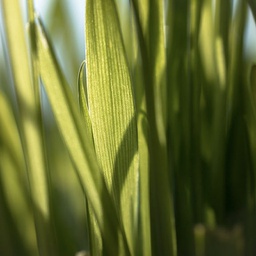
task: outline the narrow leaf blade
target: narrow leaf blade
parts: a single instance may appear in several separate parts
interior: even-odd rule
[[[134,240],[136,221],[136,213],[138,190],[138,149],[134,101],[131,80],[121,34],[119,22],[115,4],[113,0],[88,0],[86,6],[86,51],[88,98],[91,121],[96,152],[103,169],[104,176],[109,190],[112,194],[117,208],[122,220],[130,251],[133,255],[134,249]]]

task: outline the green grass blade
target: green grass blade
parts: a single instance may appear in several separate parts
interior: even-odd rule
[[[229,39],[229,34],[231,19],[231,3],[228,1],[221,1],[217,0],[216,5],[214,35],[215,40],[214,47],[212,51],[215,57],[215,73],[214,88],[212,92],[214,101],[213,102],[213,130],[212,151],[212,173],[211,175],[212,187],[216,191],[211,194],[211,203],[214,208],[217,222],[222,223],[225,212],[225,162],[226,140],[226,112],[222,110],[226,109],[227,87],[227,73],[229,65],[228,57],[229,55],[228,49]]]
[[[176,255],[176,242],[174,222],[174,212],[172,196],[172,190],[170,184],[170,174],[168,168],[166,130],[166,94],[165,67],[166,63],[165,56],[165,50],[163,2],[161,1],[143,1],[144,5],[140,2],[133,0],[132,3],[133,5],[139,44],[142,61],[147,111],[149,124],[149,135],[150,171],[151,221],[151,229],[152,253],[164,255]]]
[[[102,176],[95,153],[91,134],[86,125],[85,127],[82,119],[69,87],[61,72],[49,41],[44,31],[42,24],[39,21],[38,30],[38,44],[39,68],[41,77],[60,131],[64,140],[72,160],[77,170],[78,176],[89,203],[92,209],[107,246],[107,251],[111,254],[115,253],[116,240],[116,231],[120,228],[116,212]],[[106,228],[109,232],[107,233],[102,232]]]
[[[166,55],[164,29],[164,14],[163,1],[151,0],[150,5],[148,33],[148,60],[149,58],[148,70],[150,77],[146,85],[146,96],[148,116],[150,131],[149,135],[150,141],[150,158],[151,202],[151,219],[152,231],[151,229],[152,238],[153,254],[170,255],[176,255],[176,234],[174,222],[174,215],[173,192],[171,184],[171,176],[167,153],[167,146],[166,129],[167,125],[166,114],[166,78],[165,74],[166,70]]]
[[[229,125],[234,113],[239,110],[238,101],[239,103],[240,92],[239,81],[241,81],[241,76],[240,71],[243,66],[243,37],[240,35],[243,35],[245,30],[245,24],[247,12],[247,6],[243,0],[239,0],[237,4],[238,4],[234,18],[230,33],[230,52],[229,61],[230,65],[227,76],[228,76],[228,100],[227,98],[228,107],[231,111],[228,117],[228,123]]]
[[[189,53],[189,59],[190,71],[189,71],[191,91],[191,111],[190,109],[191,117],[191,146],[192,150],[191,155],[191,184],[192,202],[196,206],[192,207],[193,214],[193,218],[194,222],[198,223],[203,221],[204,210],[203,207],[203,189],[201,161],[201,152],[200,141],[201,131],[200,126],[201,122],[200,101],[201,92],[202,88],[201,77],[201,71],[199,53],[199,43],[198,43],[202,10],[202,0],[193,0],[190,4],[190,33],[191,35],[189,43],[190,44]]]
[[[197,160],[196,146],[193,153],[191,148],[194,142],[191,135],[194,131],[192,115],[192,111],[197,109],[193,105],[193,97],[196,97],[197,88],[193,87],[193,77],[190,73],[194,63],[191,57],[195,48],[191,51],[191,45],[196,42],[197,32],[194,27],[197,22],[195,15],[192,11],[196,11],[198,7],[199,1],[182,1],[176,0],[174,1],[168,1],[169,5],[168,12],[168,19],[169,31],[167,43],[167,51],[168,55],[167,64],[167,70],[168,114],[168,146],[170,161],[170,169],[174,172],[172,177],[175,177],[175,221],[177,241],[177,249],[178,255],[194,255],[194,245],[192,229],[193,214],[192,199],[192,180],[195,176],[196,162],[191,162]],[[195,159],[190,155],[195,152]],[[190,40],[196,40],[193,42]]]
[[[145,87],[143,73],[143,69],[141,60],[140,51],[137,46],[139,42],[137,36],[136,26],[134,14],[132,9],[130,10],[131,20],[130,18],[131,26],[129,35],[125,35],[130,39],[127,39],[127,44],[129,43],[130,50],[131,52],[130,61],[132,68],[132,75],[136,99],[137,121],[138,136],[139,158],[139,167],[140,177],[139,181],[140,191],[140,207],[139,224],[138,238],[136,248],[136,252],[140,255],[152,255],[151,248],[151,236],[150,213],[150,182],[149,177],[150,173],[149,156],[149,139],[148,132],[149,128],[148,124],[146,103],[145,94]],[[137,4],[141,4],[146,9],[146,1],[141,1]],[[144,14],[146,19],[146,10],[144,9]]]
[[[140,1],[136,0],[132,0],[132,2],[135,14],[137,21],[136,21],[140,28],[142,35],[145,39],[147,39],[148,33],[148,26],[150,9],[150,5],[149,0],[144,0]]]
[[[138,112],[138,143],[139,147],[140,165],[140,223],[141,223],[138,243],[137,245],[138,251],[141,255],[145,255],[152,256],[151,247],[151,237],[150,214],[150,192],[149,169],[150,171],[149,164],[148,131],[148,121],[146,117],[144,112]],[[145,106],[145,101],[144,104]]]
[[[16,168],[21,170],[25,168],[25,164],[24,159],[22,152],[22,148],[19,136],[14,117],[12,112],[11,107],[7,99],[4,94],[0,91],[0,109],[1,113],[0,118],[1,116],[0,129],[0,138],[1,144],[8,146],[7,150],[11,153],[9,153],[13,158],[13,162],[16,167]]]
[[[88,223],[90,242],[90,253],[93,255],[102,255],[103,253],[103,247],[101,233],[94,214],[90,206],[90,205],[87,204],[87,209]],[[80,67],[78,74],[78,97],[80,108],[80,110],[84,119],[84,124],[92,136],[92,130],[88,107],[88,98],[86,85],[84,85],[84,80],[85,82],[84,76],[85,61],[83,61]]]
[[[250,78],[250,90],[254,104],[254,108],[256,108],[256,64],[255,64],[251,67]]]
[[[1,166],[3,168],[0,173],[0,181],[3,192],[5,195],[9,210],[12,216],[25,249],[29,255],[39,255],[37,245],[35,228],[33,219],[33,215],[30,198],[28,191],[28,184],[24,159],[23,157],[21,144],[15,120],[10,106],[5,96],[0,92],[0,115],[1,119],[0,126],[0,150]],[[22,216],[22,222],[19,220]],[[26,225],[26,229],[24,229],[24,224]]]
[[[28,170],[32,198],[34,209],[35,225],[36,225],[39,250],[44,254],[51,254],[52,250],[52,242],[49,236],[51,233],[49,223],[49,219],[50,215],[49,211],[48,192],[46,177],[46,170],[41,129],[40,114],[36,100],[37,96],[34,90],[35,88],[31,77],[30,62],[28,55],[28,49],[25,36],[21,14],[20,2],[16,0],[10,1],[3,0],[2,3],[4,19],[5,24],[7,41],[13,74],[19,109],[20,119],[20,126],[22,137],[23,148],[25,152],[25,157]]]
[[[136,236],[137,215],[136,210],[138,202],[138,148],[135,111],[133,93],[127,61],[122,40],[120,27],[115,4],[113,0],[89,0],[86,4],[86,62],[89,110],[91,119],[94,140],[97,156],[102,166],[105,179],[109,190],[113,197],[123,223],[129,247],[130,253],[134,254],[134,247]]]
[[[78,97],[80,108],[80,110],[84,118],[85,122],[85,124],[87,127],[86,129],[92,134],[91,122],[89,113],[88,104],[88,96],[86,90],[86,85],[84,85],[84,74],[85,62],[84,60],[80,67],[78,75]]]

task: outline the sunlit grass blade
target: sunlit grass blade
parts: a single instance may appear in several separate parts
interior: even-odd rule
[[[37,29],[38,35],[38,46],[39,68],[41,77],[51,105],[58,126],[66,145],[72,160],[76,168],[78,177],[90,205],[94,213],[104,241],[106,241],[106,249],[108,253],[115,252],[115,247],[116,243],[115,239],[117,230],[120,230],[120,227],[117,214],[102,176],[95,153],[91,134],[87,126],[85,126],[76,104],[69,87],[61,72],[49,41],[46,35],[43,26],[39,20]],[[105,228],[109,231],[106,233],[102,232]]]
[[[84,82],[86,81],[84,78],[85,65],[85,61],[84,60],[80,67],[78,74],[78,98],[81,112],[83,116],[85,123],[85,125],[88,127],[86,128],[91,134],[92,132],[91,123],[88,106],[88,96],[86,91],[87,89],[85,84],[84,86]]]
[[[88,106],[88,97],[86,85],[83,83],[87,81],[84,79],[85,65],[86,65],[85,61],[83,61],[80,67],[78,74],[78,97],[80,108],[80,110],[84,119],[84,124],[91,135],[92,137],[92,130],[91,123]],[[103,251],[103,247],[101,234],[94,214],[92,210],[90,205],[87,204],[87,214],[88,220],[87,220],[89,232],[90,244],[90,253],[93,255],[102,255]]]
[[[138,146],[135,110],[133,92],[128,65],[122,40],[120,26],[114,1],[110,0],[89,0],[86,4],[86,63],[88,94],[88,100],[94,140],[97,156],[102,166],[104,175],[108,188],[112,195],[124,226],[125,233],[128,243],[130,252],[126,251],[125,254],[135,254],[134,247],[137,231],[138,184]]]
[[[52,241],[48,238],[51,234],[49,219],[50,215],[49,211],[48,192],[46,176],[46,170],[43,147],[41,123],[40,120],[40,110],[36,101],[37,97],[31,76],[30,63],[28,55],[28,49],[25,36],[22,16],[21,15],[20,2],[16,0],[10,1],[3,0],[2,3],[7,42],[12,69],[19,108],[20,120],[19,127],[21,131],[22,140],[28,172],[31,192],[38,243],[38,247],[41,253],[50,254],[53,252]]]

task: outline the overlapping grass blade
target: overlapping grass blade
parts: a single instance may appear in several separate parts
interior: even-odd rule
[[[130,26],[129,33],[127,32],[124,38],[126,41],[127,39],[126,52],[131,55],[129,56],[130,64],[132,71],[132,79],[134,86],[133,85],[136,98],[137,122],[138,135],[139,157],[139,173],[140,177],[139,182],[140,198],[139,223],[138,238],[136,247],[136,251],[141,255],[152,255],[151,248],[151,236],[150,213],[150,181],[149,177],[150,173],[149,162],[149,138],[148,134],[149,128],[147,116],[147,111],[145,93],[145,86],[143,72],[143,66],[142,66],[140,49],[138,47],[139,40],[138,42],[135,18],[133,8],[131,8],[129,13],[131,17],[130,18],[130,23],[125,25]],[[146,13],[147,6],[145,1],[139,1],[139,5],[143,6],[144,18],[147,18]]]
[[[174,227],[174,210],[172,198],[172,192],[170,184],[170,174],[168,170],[166,130],[166,86],[165,67],[166,63],[165,56],[165,45],[163,17],[163,1],[153,1],[155,0],[142,2],[132,1],[134,10],[138,38],[142,60],[147,111],[147,115],[149,122],[149,131],[150,173],[151,207],[150,212],[151,216],[152,254],[172,255],[176,255],[176,241]]]
[[[255,64],[251,67],[250,74],[250,88],[249,88],[252,99],[252,103],[253,101],[254,103],[253,105],[254,111],[256,111],[256,84],[256,64]],[[253,113],[256,114],[255,112]]]
[[[192,151],[193,141],[192,134],[197,136],[198,131],[194,131],[192,111],[197,111],[195,104],[193,107],[193,97],[197,97],[199,84],[194,85],[194,78],[191,71],[195,68],[196,59],[191,59],[196,52],[197,34],[194,25],[199,21],[195,20],[200,16],[195,17],[194,14],[198,7],[199,2],[191,1],[177,1],[168,1],[169,5],[168,12],[168,18],[169,32],[167,42],[167,51],[168,55],[167,64],[167,72],[168,82],[167,86],[168,98],[168,146],[171,170],[174,172],[175,182],[175,219],[177,238],[177,248],[178,254],[184,255],[189,254],[194,255],[194,248],[192,228],[193,215],[192,198],[192,179],[199,176],[195,177],[196,170],[196,162],[197,147]],[[195,159],[192,158],[192,154],[195,154]]]
[[[140,178],[139,182],[140,192],[140,196],[139,225],[137,246],[136,246],[138,254],[145,255],[152,255],[151,244],[151,231],[150,204],[150,181],[149,148],[149,127],[147,115],[147,111],[145,93],[145,87],[143,73],[143,69],[141,61],[140,51],[137,47],[138,42],[133,12],[132,17],[133,26],[130,37],[134,40],[133,51],[133,80],[135,91],[136,99],[137,121],[138,137],[139,159],[139,166]]]
[[[92,134],[91,122],[89,113],[88,104],[88,96],[86,92],[86,85],[84,85],[84,81],[85,81],[84,77],[85,61],[83,61],[80,67],[78,74],[78,97],[80,108],[81,113],[82,113],[85,123],[85,124],[87,127],[86,129]]]
[[[138,253],[141,253],[141,255],[147,255],[152,256],[151,245],[151,237],[150,214],[150,191],[149,168],[149,164],[148,131],[148,121],[145,115],[145,112],[138,112],[138,139],[140,162],[140,222],[139,231],[138,235],[139,237],[136,248]]]
[[[205,200],[204,218],[204,222],[207,226],[211,226],[215,225],[215,213],[212,209],[213,205],[214,195],[213,188],[216,184],[212,182],[212,165],[213,143],[217,144],[213,140],[212,118],[214,109],[214,97],[210,97],[215,94],[217,89],[216,86],[216,76],[215,78],[216,71],[215,48],[214,25],[213,6],[211,1],[205,0],[202,5],[202,9],[201,18],[199,40],[199,52],[201,61],[202,81],[201,101],[200,105],[202,118],[201,116],[202,123],[201,121],[201,159],[205,169],[207,169],[206,174],[208,178],[204,185],[204,191],[206,191]],[[207,187],[211,187],[211,189],[207,189]]]
[[[174,215],[173,192],[171,184],[171,174],[169,170],[169,164],[167,156],[166,119],[166,75],[165,77],[166,66],[165,47],[163,1],[150,0],[149,22],[148,33],[149,33],[148,50],[149,63],[148,70],[151,76],[146,85],[146,93],[147,107],[150,130],[150,156],[151,201],[151,219],[152,231],[151,229],[153,249],[152,250],[153,254],[172,255],[176,255],[176,235],[174,221]]]
[[[15,120],[9,104],[6,97],[0,92],[0,115],[1,119],[0,126],[0,143],[1,167],[3,167],[0,173],[0,179],[1,187],[5,196],[8,207],[16,226],[20,237],[27,253],[31,255],[38,255],[38,253],[33,216],[29,193],[28,192],[28,183],[26,177],[25,163],[23,157],[21,144]],[[24,231],[24,224],[26,225],[26,229]],[[20,217],[22,217],[22,222],[20,221]]]
[[[248,229],[247,234],[248,240],[247,244],[249,248],[248,252],[249,251],[253,252],[256,242],[256,236],[255,232],[256,224],[256,177],[255,173],[256,167],[256,159],[253,157],[256,153],[256,139],[255,135],[256,125],[256,114],[255,110],[256,104],[256,93],[255,95],[256,89],[256,66],[255,64],[251,67],[250,74],[250,79],[249,83],[248,90],[246,90],[247,94],[246,106],[247,112],[247,124],[249,139],[249,143],[250,147],[249,156],[251,163],[251,169],[249,173],[249,177],[247,183],[248,188],[247,190],[248,194],[247,201],[247,208],[248,214],[247,221]]]
[[[233,22],[230,33],[231,40],[230,41],[230,51],[229,60],[230,66],[228,72],[228,100],[228,107],[230,111],[230,115],[228,117],[228,123],[229,125],[233,116],[234,112],[239,111],[238,107],[240,92],[240,85],[239,81],[242,81],[242,76],[239,71],[243,66],[243,37],[240,35],[243,35],[245,30],[245,23],[246,19],[247,7],[244,0],[239,0],[237,4],[238,5],[233,19]]]
[[[3,0],[2,3],[5,26],[8,46],[17,97],[19,109],[20,119],[19,127],[21,131],[22,140],[29,177],[32,198],[34,210],[35,223],[37,231],[38,246],[40,251],[45,254],[50,254],[54,251],[49,237],[51,234],[49,223],[49,212],[48,191],[46,177],[46,170],[43,147],[41,123],[40,120],[40,111],[37,100],[39,98],[36,94],[36,89],[31,76],[30,63],[28,55],[28,49],[25,36],[21,14],[20,4],[18,0],[9,1]]]
[[[83,83],[87,81],[84,79],[85,65],[85,61],[83,61],[80,67],[78,74],[78,98],[81,112],[84,120],[84,124],[91,135],[92,137],[92,130],[91,123],[88,106],[88,98],[86,85]],[[103,251],[103,247],[101,233],[94,214],[91,208],[87,202],[87,212],[88,222],[87,220],[88,225],[90,241],[90,253],[93,255],[102,255]]]
[[[0,91],[1,120],[0,127],[0,138],[1,144],[7,146],[6,150],[8,150],[13,159],[13,163],[19,171],[20,170],[25,169],[25,164],[22,152],[22,149],[17,126],[9,103],[6,96]]]
[[[192,194],[191,198],[194,203],[193,216],[193,221],[197,223],[202,222],[204,213],[203,204],[203,189],[201,161],[201,149],[200,145],[201,127],[201,118],[200,99],[202,87],[202,83],[201,74],[202,72],[200,64],[199,43],[200,24],[201,22],[202,8],[203,0],[193,0],[190,4],[190,25],[189,32],[190,30],[189,53],[189,72],[191,92],[191,148],[191,194]]]
[[[115,234],[120,227],[117,214],[104,181],[95,153],[91,134],[87,126],[83,125],[82,116],[80,115],[78,107],[75,102],[71,92],[61,72],[49,41],[44,30],[41,22],[39,20],[37,29],[38,35],[38,48],[39,66],[40,74],[59,128],[67,147],[72,160],[77,170],[77,173],[83,189],[95,216],[101,232],[103,239],[106,243],[106,249],[108,253],[115,252],[116,241],[115,240],[116,235]],[[106,228],[108,232],[102,232]]]
[[[125,254],[134,254],[135,242],[137,231],[138,184],[138,147],[135,110],[133,94],[129,70],[122,40],[120,26],[114,1],[110,0],[88,0],[86,6],[86,62],[88,94],[88,100],[94,140],[97,156],[102,166],[104,175],[108,188],[112,195],[124,226],[125,234],[127,238],[129,249]]]
[[[234,162],[235,157],[231,159],[227,159],[226,165],[228,170],[227,177],[230,201],[231,202],[229,208],[233,210],[239,209],[244,203],[244,199],[246,196],[246,184],[248,176],[244,176],[244,170],[248,170],[248,165],[247,157],[241,153],[247,151],[247,136],[246,125],[243,117],[245,113],[244,84],[244,80],[242,71],[245,70],[243,51],[243,37],[245,30],[245,25],[247,9],[245,1],[241,0],[238,1],[231,28],[231,32],[229,64],[229,69],[227,75],[228,82],[227,95],[227,128],[229,132],[229,135],[227,139],[227,155],[239,156],[239,163]],[[238,181],[240,184],[240,188],[238,192],[237,188]],[[241,169],[239,168],[239,164],[244,167]]]
[[[226,111],[227,107],[226,103],[227,97],[227,85],[228,83],[227,76],[229,65],[229,35],[231,19],[231,3],[228,1],[216,1],[216,7],[214,29],[214,38],[215,42],[212,52],[215,57],[214,62],[215,73],[216,75],[213,81],[214,85],[212,92],[213,96],[213,126],[212,131],[213,135],[212,146],[211,178],[212,182],[212,188],[217,191],[211,194],[211,203],[214,208],[218,223],[222,222],[224,218],[225,212],[225,163],[226,141]]]

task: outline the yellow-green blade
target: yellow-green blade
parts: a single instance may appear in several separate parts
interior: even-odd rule
[[[25,37],[23,21],[21,13],[20,2],[17,0],[3,0],[2,3],[7,43],[14,81],[18,104],[20,117],[19,121],[24,151],[29,177],[32,199],[34,207],[34,214],[37,233],[38,245],[40,251],[44,254],[51,254],[53,251],[51,238],[49,239],[51,232],[49,222],[50,219],[49,212],[48,191],[46,177],[46,170],[43,146],[43,140],[40,118],[40,110],[38,107],[37,96],[35,92],[35,88],[31,74],[30,63],[28,53],[27,41]]]
[[[9,211],[14,220],[19,235],[26,250],[29,255],[39,255],[38,252],[32,208],[30,202],[30,198],[28,193],[27,178],[24,159],[23,158],[21,143],[13,113],[12,112],[11,107],[5,96],[0,91],[0,163],[1,167],[0,176],[0,185],[5,196]],[[26,229],[24,229],[24,224],[26,225]],[[22,217],[22,223],[20,220]],[[11,223],[7,223],[8,226]]]
[[[102,167],[107,186],[113,197],[122,221],[131,254],[134,254],[134,248],[136,229],[137,216],[136,211],[138,200],[138,152],[136,123],[133,91],[126,57],[121,35],[119,22],[116,9],[115,2],[111,0],[89,0],[86,4],[86,64],[89,108],[96,153]]]
[[[96,220],[95,216],[90,206],[90,205],[87,204],[88,227],[89,231],[90,243],[90,253],[93,255],[102,255],[103,251],[102,239],[99,227]],[[77,81],[78,85],[78,98],[80,107],[80,111],[82,114],[84,120],[84,124],[89,131],[92,137],[91,119],[90,121],[87,99],[86,85],[84,85],[85,79],[84,81],[84,77],[85,61],[83,61],[81,65],[78,73],[78,77]]]
[[[78,82],[77,80],[78,86],[78,97],[80,109],[81,112],[85,122],[85,125],[87,126],[86,130],[87,128],[91,134],[92,132],[91,123],[88,106],[87,100],[86,85],[84,85],[84,76],[85,62],[84,60],[80,67],[78,74]]]
[[[176,234],[174,220],[174,213],[173,190],[171,184],[171,179],[170,166],[168,156],[166,130],[167,126],[166,117],[166,102],[167,98],[166,93],[166,75],[165,77],[166,67],[165,38],[164,31],[164,2],[156,0],[149,0],[150,5],[148,33],[148,58],[149,60],[148,69],[151,76],[148,80],[146,86],[147,107],[150,130],[149,137],[151,141],[150,156],[150,174],[151,216],[152,254],[171,255],[176,255]]]
[[[172,190],[170,184],[170,176],[168,166],[166,130],[166,92],[165,69],[166,62],[165,51],[164,22],[163,1],[148,0],[140,1],[134,0],[132,1],[136,23],[137,33],[142,61],[144,81],[145,85],[145,95],[147,110],[147,116],[149,123],[149,132],[148,137],[150,169],[150,206],[151,228],[151,238],[152,254],[171,255],[176,255],[176,240],[174,226],[174,212],[172,196]]]
[[[115,239],[117,231],[121,229],[120,228],[117,215],[111,199],[108,192],[101,172],[98,163],[95,153],[91,134],[87,126],[85,126],[82,120],[82,115],[80,115],[78,107],[75,102],[70,89],[61,72],[49,41],[40,22],[39,21],[38,30],[38,45],[39,67],[40,74],[50,102],[58,126],[73,162],[76,168],[78,177],[86,196],[95,216],[107,246],[106,250],[112,255],[115,250]],[[104,229],[108,229],[108,233],[103,232]]]

